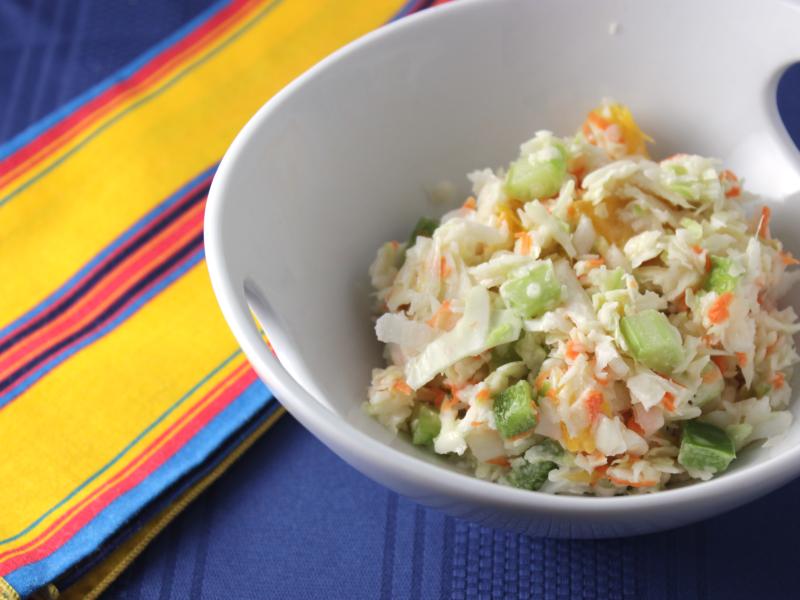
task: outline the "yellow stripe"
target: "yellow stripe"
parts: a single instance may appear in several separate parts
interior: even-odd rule
[[[176,500],[173,504],[158,515],[81,579],[66,590],[59,597],[63,600],[92,600],[98,597],[141,553],[157,535],[201,493],[212,484],[260,437],[284,414],[285,410],[280,408],[252,433],[211,472]]]
[[[0,434],[4,455],[13,459],[0,461],[0,481],[13,482],[13,493],[0,494],[0,540],[15,535],[103,466],[198,381],[203,374],[210,372],[238,348],[214,303],[205,265],[195,267],[130,318],[125,324],[75,355],[0,412]],[[137,445],[140,449],[181,416],[218,381],[246,359],[241,357],[231,363],[197,391]],[[119,471],[136,452],[132,452],[70,501],[71,506]],[[32,531],[13,543],[0,546],[0,551],[19,546],[40,531],[65,511],[66,507],[52,515]],[[36,477],[23,476],[35,472]]]
[[[53,291],[54,283],[66,280],[137,219],[187,181],[219,159],[237,131],[264,101],[304,70],[346,42],[384,23],[402,4],[401,0],[387,2],[322,0],[284,0],[265,17],[151,101],[130,112],[0,209],[0,281],[15,282],[4,290],[0,322],[9,322]],[[51,251],[43,251],[43,239]]]

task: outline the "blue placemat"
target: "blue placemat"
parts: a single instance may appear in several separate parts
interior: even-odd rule
[[[800,596],[800,577],[794,563],[796,542],[800,537],[800,517],[794,507],[800,502],[800,480],[744,508],[693,526],[646,537],[595,541],[541,540],[476,526],[421,507],[386,490],[349,468],[287,415],[249,453],[170,526],[107,592],[106,598],[546,598],[613,598],[659,600],[793,598]],[[134,58],[210,4],[211,0],[168,2],[158,0],[94,1],[6,0],[0,3],[0,81],[5,82],[0,99],[0,141],[5,140]],[[781,106],[800,143],[800,69],[792,69],[780,88]]]

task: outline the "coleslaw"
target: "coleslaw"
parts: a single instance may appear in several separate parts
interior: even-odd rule
[[[750,219],[743,209],[750,196],[737,176],[713,159],[681,153],[655,163],[647,154],[647,137],[624,105],[607,101],[590,113],[577,135],[562,138],[542,130],[520,147],[520,156],[504,170],[480,170],[469,175],[474,195],[437,221],[423,217],[407,242],[389,241],[380,248],[370,271],[377,307],[376,335],[385,345],[386,368],[373,370],[366,409],[387,428],[409,434],[412,442],[457,461],[481,478],[529,490],[602,496],[651,492],[709,478],[726,470],[741,449],[753,443],[774,444],[791,424],[789,379],[798,357],[792,335],[800,330],[793,307],[779,308],[779,300],[799,276],[788,268],[799,263],[769,232],[770,209],[764,206]]]

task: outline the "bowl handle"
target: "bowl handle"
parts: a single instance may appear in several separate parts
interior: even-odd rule
[[[751,132],[740,140],[732,149],[725,162],[736,172],[747,173],[747,187],[760,195],[779,201],[800,196],[800,155],[779,112],[778,95],[780,83],[797,63],[797,55],[785,59],[768,72],[762,85],[754,108],[755,112],[749,116],[753,126]]]
[[[251,361],[256,371],[280,397],[284,394],[294,398],[302,398],[307,402],[318,404],[333,413],[332,407],[315,385],[303,360],[291,350],[294,346],[281,320],[257,285],[252,280],[248,279],[242,284],[239,311],[241,320],[247,321],[246,325],[237,329],[245,338],[239,340],[247,355],[257,359]],[[263,332],[267,332],[270,342],[265,339]],[[262,333],[258,325],[264,329]]]

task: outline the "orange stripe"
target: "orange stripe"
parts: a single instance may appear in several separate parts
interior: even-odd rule
[[[193,54],[199,54],[206,50],[210,50],[209,45],[215,39],[223,36],[252,13],[259,3],[254,2],[249,5],[245,4],[239,12],[232,13],[228,19],[220,23],[218,28],[205,33],[183,51],[176,54],[146,77],[126,88],[124,81],[115,85],[119,88],[119,94],[82,120],[76,122],[74,126],[66,130],[59,136],[43,146],[20,163],[11,168],[7,173],[0,175],[0,187],[7,185],[23,172],[31,169],[68,143],[78,135],[89,128],[124,102],[149,87],[153,87],[157,79],[163,79],[179,63],[185,62]]]
[[[126,291],[125,283],[135,279],[137,274],[145,272],[178,247],[202,231],[205,201],[198,203],[152,240],[120,264],[110,275],[109,280],[47,326],[39,331],[14,351],[6,353],[0,360],[0,381],[4,378],[45,344],[54,341],[55,336],[62,338],[77,330],[100,313]]]
[[[244,361],[218,383],[196,404],[177,420],[119,472],[65,512],[36,538],[30,540],[21,546],[7,550],[0,554],[0,561],[4,562],[24,552],[31,552],[37,547],[44,543],[59,531],[68,522],[69,518],[75,514],[105,491],[130,474],[178,433],[184,424],[233,384],[235,379],[241,375],[249,376],[249,365],[248,361]]]

